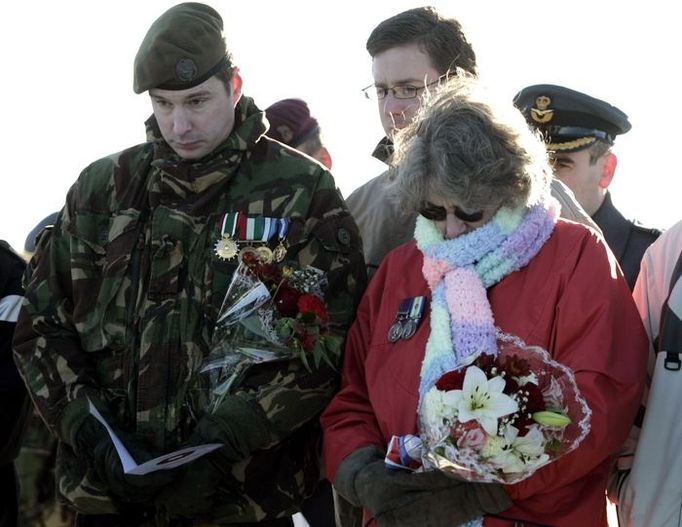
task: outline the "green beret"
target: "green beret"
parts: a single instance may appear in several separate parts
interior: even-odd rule
[[[226,64],[230,62],[223,34],[223,22],[221,16],[208,5],[190,2],[176,5],[165,12],[151,25],[135,57],[133,90],[138,94],[153,88],[172,90],[184,90],[200,84],[215,74]]]

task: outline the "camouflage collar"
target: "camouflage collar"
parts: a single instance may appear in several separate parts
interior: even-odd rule
[[[227,139],[210,154],[199,160],[190,162],[203,163],[230,151],[246,151],[264,135],[267,129],[267,125],[264,118],[265,114],[257,107],[252,98],[243,95],[235,109],[235,121],[233,129]],[[184,161],[170,148],[161,135],[156,119],[153,114],[145,123],[147,141],[155,145],[155,159],[161,159],[179,164]]]

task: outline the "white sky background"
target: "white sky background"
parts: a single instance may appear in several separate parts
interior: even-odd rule
[[[132,64],[137,48],[150,24],[167,8],[178,3],[172,0],[60,1],[20,1],[0,5],[0,49],[4,50],[0,89],[4,122],[0,149],[3,184],[0,193],[0,236],[21,251],[27,234],[42,217],[62,206],[66,192],[81,170],[93,160],[145,140],[143,121],[152,113],[148,96],[132,93]],[[574,0],[570,2],[469,0],[432,3],[461,21],[477,53],[481,78],[510,100],[523,86],[541,83],[561,84],[612,102],[628,114],[634,128],[615,142],[619,163],[612,189],[615,204],[626,215],[665,229],[682,217],[677,151],[682,113],[679,66],[682,39],[675,1],[624,2],[616,0]],[[333,173],[344,196],[383,169],[381,164],[369,155],[382,134],[375,103],[364,99],[359,89],[371,83],[371,61],[364,48],[368,34],[382,20],[405,9],[424,4],[401,0],[353,2],[303,1],[209,1],[224,16],[229,44],[241,69],[245,91],[262,108],[283,97],[305,98],[322,127],[334,161]]]

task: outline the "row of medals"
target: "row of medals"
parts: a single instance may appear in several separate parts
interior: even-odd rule
[[[280,241],[277,247],[272,251],[263,241],[263,245],[257,246],[248,246],[240,249],[238,242],[228,235],[224,235],[215,243],[215,254],[220,258],[228,261],[233,259],[239,255],[239,261],[245,253],[250,252],[255,253],[259,259],[264,263],[281,262],[286,256],[287,249],[283,240]]]
[[[413,318],[397,319],[389,329],[388,336],[388,340],[393,343],[401,339],[406,340],[410,339],[415,333],[418,327],[419,321]]]

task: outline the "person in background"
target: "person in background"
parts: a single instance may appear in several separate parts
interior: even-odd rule
[[[600,228],[609,246],[616,256],[631,289],[635,284],[643,252],[660,234],[659,230],[645,227],[624,217],[613,204],[609,187],[614,178],[618,160],[612,149],[616,136],[628,132],[632,127],[625,113],[606,102],[566,87],[547,84],[525,87],[514,98],[514,103],[522,112],[530,125],[541,133],[552,156],[555,176],[570,188],[583,208]]]
[[[610,481],[609,494],[617,506],[620,527],[665,527],[680,524],[682,508],[682,457],[679,446],[682,441],[682,423],[674,416],[682,399],[682,220],[666,231],[648,247],[642,259],[640,271],[633,294],[650,341],[650,350],[648,364],[648,389],[644,395],[646,412],[640,412],[631,433],[631,439],[619,458]]]
[[[330,173],[320,164],[266,136],[267,121],[252,99],[242,93],[242,78],[224,40],[222,16],[207,4],[188,2],[171,7],[152,23],[138,50],[133,67],[133,92],[149,94],[153,115],[146,121],[147,141],[89,164],[68,192],[66,202],[49,237],[36,252],[14,338],[15,359],[35,405],[59,443],[56,471],[59,495],[77,511],[77,527],[171,527],[257,524],[270,527],[291,526],[291,517],[318,484],[321,435],[319,415],[338,388],[339,373],[333,361],[308,368],[296,350],[278,360],[254,364],[239,379],[212,412],[192,403],[200,367],[215,345],[212,339],[220,309],[243,249],[294,268],[314,267],[324,272],[328,285],[325,300],[331,334],[342,340],[367,279],[359,234]],[[216,444],[223,446],[179,467],[140,474],[125,472],[117,450],[97,411],[139,464],[186,447]]]
[[[311,114],[306,102],[298,98],[288,98],[275,102],[264,110],[270,126],[266,135],[302,152],[322,163],[327,169],[332,170],[332,157],[323,142],[321,130],[317,120]]]
[[[266,118],[270,124],[267,135],[315,159],[331,170],[332,166],[332,158],[327,148],[323,144],[321,130],[317,120],[312,117],[307,103],[299,98],[287,98],[276,102],[265,109]],[[314,494],[302,504],[302,513],[305,519],[311,527],[330,527],[334,525],[334,505],[331,485],[325,478],[320,484]]]
[[[394,188],[400,205],[418,214],[413,239],[386,256],[364,295],[346,342],[342,388],[321,416],[327,472],[339,494],[365,509],[365,524],[386,527],[452,527],[485,515],[485,527],[510,527],[523,525],[607,527],[605,490],[612,454],[623,443],[638,407],[645,379],[646,336],[626,282],[604,240],[582,225],[558,218],[558,202],[550,196],[551,169],[543,145],[510,102],[497,104],[474,80],[457,76],[426,100],[424,106],[396,141]],[[554,360],[573,370],[578,388],[591,410],[589,432],[578,447],[516,484],[471,483],[436,471],[408,472],[387,468],[384,458],[391,436],[418,435],[417,410],[428,384],[484,349],[494,353],[497,329],[530,345],[544,348]]]
[[[25,268],[25,262],[4,240],[0,240],[0,527],[16,527],[18,523],[18,495],[19,491],[14,463],[19,451],[26,418],[30,410],[30,402],[12,357],[12,340],[17,319],[23,298],[22,276]]]
[[[369,275],[373,274],[386,254],[395,247],[411,239],[414,229],[416,214],[406,215],[390,198],[387,186],[393,176],[390,168],[394,140],[400,130],[408,126],[420,106],[423,95],[437,88],[440,81],[459,68],[470,74],[475,74],[477,69],[475,52],[457,19],[443,17],[434,7],[419,7],[402,12],[383,21],[374,28],[367,41],[366,48],[372,59],[373,84],[364,89],[365,97],[376,101],[380,119],[386,135],[378,144],[373,153],[374,157],[389,165],[389,169],[364,184],[351,193],[346,200],[348,206],[360,229]],[[562,216],[597,228],[580,207],[565,186],[557,181],[552,181],[552,192],[562,205]]]
[[[21,527],[67,527],[73,525],[75,513],[57,499],[55,477],[55,462],[57,451],[57,441],[43,422],[33,405],[27,421],[25,434],[21,444],[21,449],[16,459],[15,464],[20,486],[19,503],[19,523]],[[30,231],[25,240],[22,256],[29,262],[42,240],[47,241],[59,213],[53,212],[44,218]]]
[[[30,231],[25,240],[24,247],[24,255],[26,260],[30,260],[36,250],[36,245],[44,231],[51,229],[54,225],[57,219],[59,213],[56,212],[51,213],[36,224],[34,228]]]

